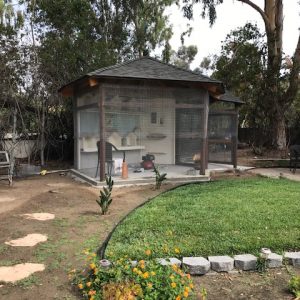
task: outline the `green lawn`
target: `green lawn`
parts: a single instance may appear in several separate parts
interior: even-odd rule
[[[157,197],[131,214],[122,224],[118,226],[109,243],[106,252],[108,258],[122,257],[126,255],[133,259],[145,258],[145,249],[152,249],[152,256],[157,257],[175,256],[174,248],[179,248],[181,253],[176,256],[202,255],[200,256],[246,253],[257,254],[262,247],[267,247],[280,253],[284,250],[300,249],[300,183],[282,179],[278,180],[257,177],[245,179],[226,180],[202,184],[184,186],[163,194]]]

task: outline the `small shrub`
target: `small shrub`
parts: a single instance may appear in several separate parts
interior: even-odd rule
[[[115,299],[158,300],[165,299],[176,300],[191,299],[194,295],[194,286],[189,274],[185,274],[180,268],[175,265],[169,266],[163,266],[157,263],[156,260],[140,260],[135,267],[128,258],[122,258],[116,261],[110,269],[101,268],[99,261],[95,254],[88,254],[89,260],[89,266],[88,270],[75,275],[73,282],[79,289],[84,297],[91,300],[108,300]],[[203,300],[206,296],[206,290],[202,290]]]
[[[296,296],[296,299],[300,299],[300,276],[293,276],[290,280],[288,286],[289,286],[289,290]]]
[[[103,192],[101,189],[100,192],[99,199],[95,200],[98,204],[100,206],[102,215],[105,215],[107,212],[110,205],[112,201],[111,195],[114,183],[114,182],[111,177],[112,176],[106,176],[106,187],[103,187]]]
[[[159,171],[158,167],[154,166],[154,170],[156,183],[155,187],[156,189],[160,189],[162,182],[166,180],[167,178],[166,179],[167,174],[165,173],[161,174]]]

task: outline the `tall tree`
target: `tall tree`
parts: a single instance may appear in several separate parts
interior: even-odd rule
[[[263,8],[256,4],[250,0],[236,0],[247,5],[254,10],[260,15],[264,22],[267,41],[267,48],[268,52],[267,67],[263,80],[265,84],[263,101],[266,102],[266,113],[272,116],[273,123],[271,127],[271,132],[273,139],[273,145],[281,149],[285,147],[286,143],[286,121],[284,117],[284,113],[296,97],[299,87],[300,57],[300,35],[299,35],[295,51],[292,60],[292,66],[288,75],[288,85],[284,87],[281,84],[282,78],[281,67],[282,69],[283,43],[282,35],[283,31],[283,0],[265,0]],[[186,17],[193,18],[193,3],[201,3],[203,8],[202,16],[209,16],[210,24],[214,23],[216,19],[216,5],[223,3],[223,0],[183,0],[186,4],[184,11]]]

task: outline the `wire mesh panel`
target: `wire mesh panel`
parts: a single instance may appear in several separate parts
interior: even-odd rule
[[[119,85],[105,85],[105,127],[106,139],[114,145],[121,151],[126,151],[126,156],[127,162],[133,166],[140,166],[143,156],[150,154],[155,157],[155,162],[159,164],[193,163],[193,156],[198,153],[201,148],[201,139],[203,128],[203,120],[202,116],[204,101],[207,96],[205,91],[187,88],[174,88],[163,86],[146,86]],[[116,158],[119,154],[115,153]]]
[[[233,148],[234,146],[233,139],[236,138],[236,117],[237,117],[235,112],[210,112],[208,120],[208,146],[209,160],[210,162],[227,163],[233,163]]]

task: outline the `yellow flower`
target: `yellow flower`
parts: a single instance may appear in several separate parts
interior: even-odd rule
[[[88,294],[90,296],[92,296],[96,294],[96,291],[94,290],[90,290]]]
[[[95,298],[96,297],[92,296],[91,295],[90,300],[94,300]]]
[[[143,269],[145,269],[145,265],[144,264],[140,264],[140,268]]]
[[[180,253],[180,249],[178,248],[173,249],[175,250],[175,253],[179,254]]]
[[[181,300],[181,297],[178,295],[175,300]]]
[[[94,253],[90,254],[94,257],[96,257],[96,253]]]
[[[90,287],[92,284],[92,282],[87,282],[86,285],[88,287]]]
[[[169,277],[172,281],[174,278],[174,276],[172,275]]]
[[[176,283],[174,282],[172,282],[171,285],[172,288],[175,288],[176,287]]]
[[[83,284],[78,284],[78,288],[81,289],[83,289]]]
[[[185,291],[189,292],[189,287],[187,285],[185,288]]]
[[[98,273],[98,269],[96,267],[94,270],[94,274],[97,275]]]
[[[147,283],[147,287],[151,289],[153,286],[153,284],[151,283]]]
[[[147,272],[146,271],[143,275],[143,278],[147,279],[149,277],[149,273]]]
[[[136,273],[138,272],[138,270],[135,266],[135,268],[133,268],[133,272]]]
[[[144,260],[140,260],[139,262],[140,266],[141,264],[145,264],[145,261]]]
[[[156,274],[153,270],[151,273],[152,276],[155,276]]]
[[[189,295],[189,292],[188,291],[184,291],[183,295],[186,299]]]
[[[91,269],[95,269],[96,267],[97,266],[93,263],[92,263],[89,265]]]
[[[189,286],[192,290],[194,287],[195,286],[191,283],[190,282]]]
[[[145,252],[146,255],[149,256],[151,255],[151,250],[149,249],[148,248]]]

